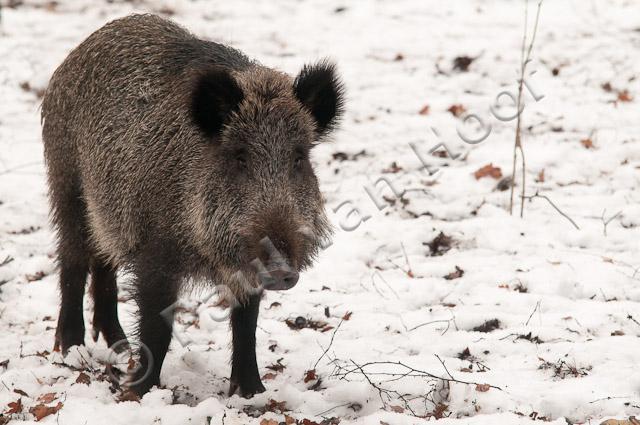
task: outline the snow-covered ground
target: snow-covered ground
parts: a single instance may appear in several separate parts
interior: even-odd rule
[[[489,175],[476,180],[473,173],[489,164],[511,175],[515,121],[499,121],[490,110],[502,91],[516,92],[524,9],[522,1],[492,0],[302,1],[23,1],[3,1],[0,35],[0,409],[0,424],[17,421],[65,424],[290,424],[415,424],[439,417],[443,424],[597,423],[609,417],[621,418],[640,413],[640,162],[640,53],[640,4],[632,0],[547,0],[543,5],[525,96],[523,136],[527,162],[526,194],[545,196],[577,225],[578,229],[543,197],[525,201],[524,219],[509,214],[509,192],[495,189],[499,180]],[[314,159],[336,232],[333,244],[293,290],[265,296],[258,331],[258,357],[267,392],[249,400],[226,396],[230,334],[227,323],[214,320],[225,312],[203,293],[187,297],[162,374],[163,388],[152,391],[140,402],[119,400],[120,392],[104,370],[110,356],[103,341],[88,343],[64,359],[52,351],[58,304],[53,235],[49,226],[39,118],[39,96],[52,72],[74,46],[107,21],[136,11],[151,11],[169,16],[203,37],[226,41],[266,64],[295,74],[306,61],[327,56],[337,61],[348,91],[347,114],[334,142],[316,148]],[[455,104],[477,114],[491,130],[482,143],[467,144],[456,134],[478,135],[447,110]],[[365,189],[382,176],[390,180],[401,199],[379,182],[386,200],[372,192],[380,210]],[[134,307],[123,292],[119,311],[128,330],[132,329]],[[427,151],[441,142],[458,158],[454,159]],[[403,375],[409,367],[448,380]],[[499,115],[512,113],[507,95],[501,95]],[[425,172],[416,151],[428,164],[434,175]],[[304,329],[293,329],[286,324],[297,319]],[[92,306],[87,300],[86,318],[89,329]],[[536,3],[529,6],[530,30]]]

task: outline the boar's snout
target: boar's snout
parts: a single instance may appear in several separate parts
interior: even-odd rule
[[[259,276],[262,286],[267,290],[288,290],[295,286],[299,278],[299,273],[288,267],[281,267],[274,270],[260,273]]]

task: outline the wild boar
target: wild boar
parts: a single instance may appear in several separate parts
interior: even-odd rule
[[[56,348],[66,352],[71,346],[84,344],[83,299],[87,274],[91,274],[91,293],[94,299],[93,334],[95,341],[101,332],[109,346],[126,339],[117,315],[116,270],[127,270],[132,276],[131,289],[139,310],[138,337],[150,354],[141,353],[140,367],[132,379],[132,390],[142,395],[159,382],[160,371],[171,340],[173,316],[161,317],[176,302],[181,290],[193,285],[227,285],[238,301],[231,311],[233,350],[230,392],[247,396],[264,391],[256,363],[255,336],[261,289],[289,289],[297,283],[300,271],[310,266],[330,231],[323,200],[309,156],[313,146],[325,140],[338,123],[343,107],[343,87],[334,65],[325,60],[304,67],[295,78],[257,63],[229,46],[200,39],[174,23],[154,15],[133,15],[108,23],[75,48],[53,74],[42,103],[43,136],[53,224],[57,232],[57,260],[60,272],[61,305],[55,339]]]

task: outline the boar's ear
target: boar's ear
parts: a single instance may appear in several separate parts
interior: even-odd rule
[[[208,136],[214,136],[220,132],[228,117],[232,112],[236,110],[239,104],[244,98],[243,92],[236,81],[226,69],[222,68],[212,68],[200,74],[196,77],[191,99],[191,114],[196,125]]]
[[[336,74],[335,65],[325,60],[312,65],[305,65],[296,78],[294,82],[294,92],[296,96],[300,101],[311,113],[315,120],[319,134],[323,135],[332,130],[338,122],[343,111],[344,95],[344,88],[342,83]]]

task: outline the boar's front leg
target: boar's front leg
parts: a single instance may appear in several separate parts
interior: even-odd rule
[[[239,388],[240,396],[248,398],[255,394],[264,392],[265,388],[262,384],[258,369],[256,357],[256,341],[255,334],[259,309],[261,294],[254,294],[249,296],[246,301],[233,308],[231,315],[231,323],[233,338],[232,372],[231,374],[229,394],[231,397]]]
[[[177,299],[180,280],[176,259],[172,257],[166,245],[155,245],[150,249],[135,262],[134,270],[136,279],[134,287],[134,297],[139,309],[139,318],[138,331],[140,346],[139,354],[140,358],[138,368],[134,373],[130,385],[131,389],[139,395],[143,395],[155,385],[160,385],[160,373],[172,336],[173,314],[173,306]]]

